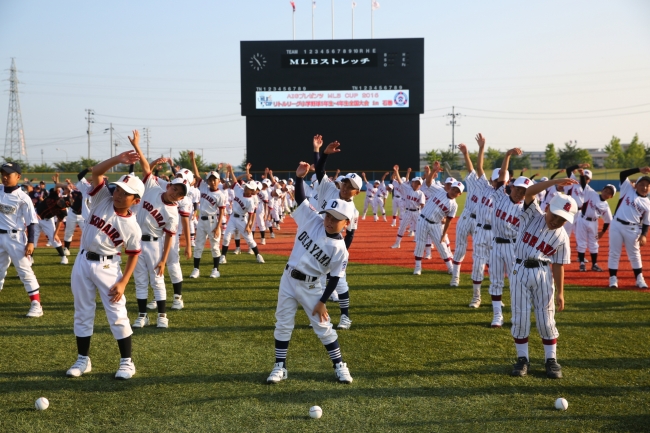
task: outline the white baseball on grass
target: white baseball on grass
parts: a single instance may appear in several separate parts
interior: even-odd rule
[[[558,398],[555,402],[555,408],[558,410],[567,410],[568,406],[568,403],[566,399],[562,398]]]
[[[38,410],[45,410],[49,407],[49,403],[48,399],[44,397],[39,397],[35,402],[35,408]]]
[[[322,409],[318,406],[312,406],[309,411],[309,414],[311,418],[317,419],[321,418],[322,414]]]

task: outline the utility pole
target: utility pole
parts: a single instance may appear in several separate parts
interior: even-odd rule
[[[114,155],[113,152],[113,148],[112,144],[113,142],[113,132],[112,121],[110,124],[110,139],[109,144],[111,159]],[[112,167],[111,168],[111,172],[114,172],[115,168],[114,166]]]
[[[146,154],[148,160],[150,157],[150,129],[145,127],[144,129],[143,127],[143,132],[146,143]]]
[[[455,112],[455,108],[456,107],[452,106],[452,112],[447,114],[447,116],[451,117],[451,119],[447,125],[452,127],[452,142],[450,146],[453,153],[454,152],[456,148],[455,143],[455,127],[461,125],[457,125],[456,117],[462,116],[461,115],[461,113],[459,113]]]
[[[334,39],[334,0],[331,0],[332,18],[332,39]]]
[[[23,125],[19,99],[17,72],[14,58],[12,58],[9,81],[10,83],[10,92],[5,143],[4,155],[28,162],[28,158],[26,150]]]
[[[42,162],[41,160],[41,165],[44,165],[44,151],[45,150],[41,149],[41,156]]]
[[[95,114],[93,109],[86,109],[87,115],[86,119],[87,119],[88,124],[87,128],[88,142],[88,159],[90,159],[91,151],[91,138],[90,140],[91,132],[91,123],[94,123],[94,119],[92,116]]]

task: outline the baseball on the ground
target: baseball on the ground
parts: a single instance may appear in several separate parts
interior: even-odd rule
[[[309,411],[309,414],[311,418],[317,419],[321,418],[322,414],[322,409],[318,406],[312,406]]]
[[[49,402],[47,398],[43,397],[39,398],[35,401],[35,408],[38,410],[44,410],[48,408],[49,406]]]
[[[562,398],[558,398],[555,402],[555,408],[558,410],[567,410],[568,406],[568,403],[566,399]]]

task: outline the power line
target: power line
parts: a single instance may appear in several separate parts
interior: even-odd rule
[[[201,117],[183,118],[145,118],[135,117],[115,116],[111,115],[97,114],[97,116],[104,117],[121,119],[134,120],[162,121],[172,121],[195,120],[199,120],[216,118],[232,116],[238,115],[237,116],[241,115],[241,113],[233,113],[231,114],[226,114],[210,116]]]
[[[650,103],[640,104],[631,106],[612,108],[594,110],[582,111],[556,112],[516,112],[508,111],[492,110],[480,109],[468,107],[458,107],[467,110],[486,112],[501,113],[510,114],[533,115],[549,115],[572,114],[594,113],[596,112],[613,111],[641,107],[650,105]]]

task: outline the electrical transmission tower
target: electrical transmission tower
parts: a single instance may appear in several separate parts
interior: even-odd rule
[[[93,109],[86,109],[84,110],[88,113],[86,119],[88,123],[87,129],[88,143],[88,159],[90,159],[91,145],[91,124],[95,122],[93,117],[91,117],[95,114]]]
[[[17,72],[16,73],[15,59],[12,58],[12,62],[10,72],[10,91],[5,143],[4,158],[8,157],[28,162],[28,159],[25,142],[23,125],[19,99]]]
[[[456,107],[452,106],[452,112],[446,115],[452,118],[449,122],[448,126],[452,126],[452,141],[450,145],[451,149],[454,153],[456,149],[455,142],[455,136],[454,138],[455,131],[455,127],[461,125],[457,125],[456,117],[462,116],[461,115],[461,113],[459,113],[455,112],[455,108]]]
[[[150,142],[151,136],[150,129],[145,127],[143,129],[144,140],[146,143],[146,156],[148,160],[150,157]]]

